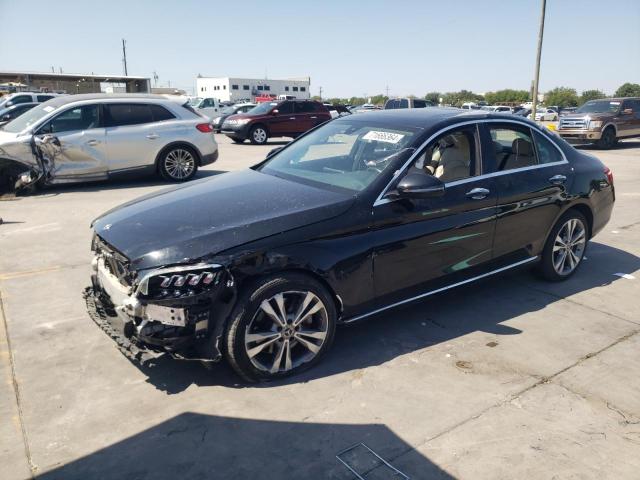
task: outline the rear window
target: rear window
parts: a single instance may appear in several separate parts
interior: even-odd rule
[[[423,100],[415,99],[413,103],[414,103],[414,108],[426,108],[427,106],[427,102]]]
[[[105,107],[105,126],[110,127],[133,125],[149,123],[153,122],[153,117],[148,104],[107,104]]]
[[[163,106],[152,104],[150,106],[154,121],[156,122],[174,119],[176,117]]]

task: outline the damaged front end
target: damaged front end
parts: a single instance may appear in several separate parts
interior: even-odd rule
[[[60,150],[60,144],[58,139],[50,134],[42,136],[33,136],[28,140],[17,139],[13,142],[5,142],[0,145],[0,194],[18,192],[46,184],[55,169],[55,159]]]
[[[209,362],[219,361],[221,354],[218,345],[223,326],[234,296],[231,276],[221,264],[203,263],[154,269],[146,271],[131,271],[128,259],[107,244],[96,234],[91,248],[95,254],[92,264],[92,286],[86,290],[85,297],[90,315],[103,330],[116,341],[121,351],[129,358],[143,363],[163,353],[169,353],[173,358]]]

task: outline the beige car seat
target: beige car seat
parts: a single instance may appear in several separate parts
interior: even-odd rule
[[[503,163],[501,170],[507,170],[520,168],[530,166],[535,164],[535,161],[533,147],[531,142],[522,138],[517,138],[513,140],[511,148],[512,152]]]
[[[448,182],[469,177],[470,175],[470,165],[471,159],[469,142],[465,134],[454,134],[445,138],[448,144],[446,148],[440,150],[436,150],[432,158],[433,161],[438,161],[438,165],[435,171],[435,176],[444,182]]]

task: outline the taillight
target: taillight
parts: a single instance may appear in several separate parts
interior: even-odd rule
[[[209,133],[213,132],[213,128],[211,124],[209,123],[199,123],[201,124],[197,124],[196,127],[199,131],[205,133]]]
[[[613,174],[611,170],[607,167],[605,167],[604,172],[607,177],[609,185],[613,186]]]

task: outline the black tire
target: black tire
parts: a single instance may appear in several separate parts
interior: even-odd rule
[[[158,168],[161,175],[165,180],[172,182],[183,182],[191,180],[196,174],[198,169],[198,157],[196,153],[192,148],[187,146],[177,145],[167,149],[160,155]]]
[[[252,144],[258,145],[262,145],[266,144],[269,137],[268,131],[264,126],[260,125],[255,125],[257,126],[252,127],[249,134],[249,139]]]
[[[225,355],[232,368],[244,379],[250,382],[274,380],[297,374],[312,367],[319,362],[329,349],[333,341],[337,316],[336,307],[332,297],[325,287],[310,277],[296,273],[284,273],[269,277],[247,286],[239,297],[235,308],[230,317],[225,340]],[[273,297],[283,293],[285,310],[290,309],[287,313],[295,318],[294,312],[301,304],[287,304],[289,298],[294,299],[298,293],[301,299],[310,292],[314,298],[304,311],[308,311],[316,306],[316,301],[321,302],[324,309],[310,315],[302,315],[309,323],[309,330],[305,330],[306,325],[293,326],[293,318],[287,322],[287,330],[294,329],[290,336],[280,327],[272,328],[278,324],[260,307],[265,302],[277,307]],[[305,336],[310,332],[325,334],[324,339],[313,339],[313,346],[320,349],[315,354],[294,336],[305,331],[303,340],[312,338]],[[266,341],[260,340],[253,343],[247,337],[247,333],[256,336],[272,336]],[[267,371],[267,366],[276,367],[278,371],[274,373]],[[314,322],[318,325],[323,325],[317,332],[313,329]],[[271,325],[272,329],[265,332],[264,325]],[[250,357],[249,351],[260,350]],[[288,359],[281,351],[289,353]],[[259,348],[263,343],[269,346]],[[292,347],[286,349],[285,344]],[[289,367],[286,363],[290,358]],[[292,366],[299,361],[298,366]]]
[[[601,149],[611,149],[617,144],[617,140],[614,127],[608,126],[604,131],[601,138],[595,144]]]
[[[235,137],[230,137],[233,142],[237,144],[240,144],[244,143],[244,139]]]
[[[583,214],[576,210],[571,209],[561,216],[552,229],[546,242],[543,251],[541,259],[536,269],[536,273],[545,280],[557,282],[566,280],[574,274],[579,268],[582,263],[587,247],[589,239],[590,226],[587,220]],[[576,265],[570,271],[564,272],[559,271],[554,263],[562,252],[554,252],[554,247],[558,246],[561,251],[562,249],[556,242],[560,232],[570,220],[577,220],[584,231],[584,245],[577,255],[578,261]],[[564,255],[570,255],[566,251]]]

